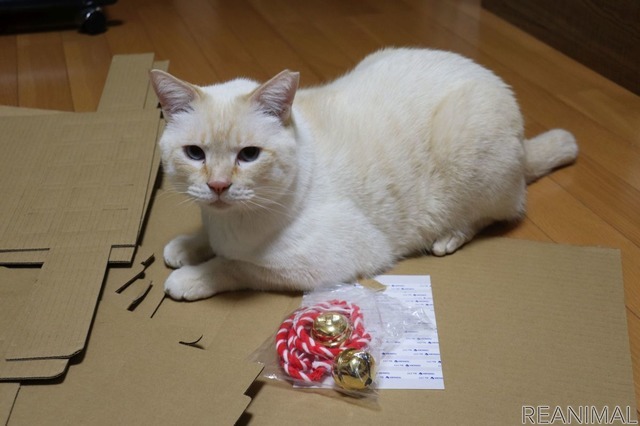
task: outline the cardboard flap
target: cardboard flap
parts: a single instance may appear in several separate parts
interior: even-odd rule
[[[13,328],[16,320],[29,302],[29,296],[33,291],[39,273],[39,269],[11,269],[0,267],[0,380],[19,380],[26,377],[30,378],[47,379],[58,377],[66,371],[68,359],[44,359],[21,361],[7,361],[6,357],[13,334]]]
[[[98,107],[98,111],[103,111],[134,110],[144,108],[148,92],[149,80],[148,72],[153,66],[154,53],[143,53],[145,54],[123,55],[115,55],[112,60],[103,92]]]
[[[55,248],[51,250],[32,291],[27,304],[20,314],[16,317],[12,327],[13,335],[8,339],[10,343],[5,355],[6,360],[15,360],[53,358],[69,358],[83,349],[106,268],[110,246],[86,247],[80,246]]]

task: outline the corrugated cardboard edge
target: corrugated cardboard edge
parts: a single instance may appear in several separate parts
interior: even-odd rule
[[[0,105],[0,116],[15,116],[36,115],[40,115],[59,114],[65,112],[53,110],[49,110],[30,108],[16,107],[14,106]]]

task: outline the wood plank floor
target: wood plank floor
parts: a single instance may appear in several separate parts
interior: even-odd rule
[[[526,119],[526,130],[529,137],[551,127],[566,127],[576,135],[581,149],[578,162],[530,186],[528,217],[515,228],[493,230],[508,237],[573,244],[612,247],[621,249],[629,330],[637,396],[640,390],[640,98],[483,10],[479,0],[172,0],[124,0],[106,9],[112,24],[106,33],[91,37],[72,30],[0,35],[0,104],[74,111],[95,111],[112,55],[154,51],[158,59],[170,59],[170,71],[179,77],[200,85],[242,76],[264,79],[286,68],[302,71],[302,85],[316,84],[338,76],[370,52],[384,46],[424,46],[460,52],[495,71],[514,88]]]

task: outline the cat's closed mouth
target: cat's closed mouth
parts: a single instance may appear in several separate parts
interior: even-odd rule
[[[214,208],[219,209],[224,209],[230,207],[230,204],[229,204],[225,202],[220,199],[217,199],[217,200],[209,202],[208,205]]]

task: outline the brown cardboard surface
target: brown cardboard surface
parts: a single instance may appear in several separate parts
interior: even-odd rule
[[[0,422],[11,424],[117,424],[234,424],[251,400],[243,394],[263,367],[231,357],[226,350],[205,350],[179,343],[197,340],[197,332],[215,339],[216,329],[204,323],[184,329],[168,321],[149,320],[164,297],[161,284],[168,272],[161,261],[154,266],[152,253],[143,247],[136,253],[137,243],[150,204],[160,162],[155,140],[162,127],[155,94],[149,89],[148,74],[153,54],[114,57],[98,112],[77,114],[0,107],[0,125],[5,133],[2,142],[11,152],[0,161],[2,194],[8,194],[0,209],[0,264],[44,264],[40,269],[0,269],[0,380],[58,379],[28,384],[0,382]],[[113,270],[103,290],[102,285],[108,263],[131,262],[135,255],[133,266]],[[15,169],[15,159],[29,159],[34,168],[28,173]],[[166,70],[168,62],[156,62],[152,66]],[[93,323],[94,309],[100,293],[102,297]],[[82,351],[92,324],[87,350]]]
[[[18,383],[0,382],[0,424],[6,424],[10,416],[13,405],[14,402],[20,387]]]
[[[248,364],[228,357],[179,344],[180,329],[172,326],[158,327],[111,302],[110,297],[100,303],[89,343],[85,352],[59,383],[45,386],[23,385],[13,407],[9,425],[75,424],[109,425],[120,424],[233,424],[250,402],[243,392],[261,370],[261,366]],[[234,365],[239,368],[228,368]]]
[[[234,424],[249,403],[249,398],[243,394],[261,370],[259,365],[231,357],[227,351],[203,350],[178,344],[216,331],[206,324],[189,322],[186,317],[179,323],[151,320],[144,310],[126,311],[131,299],[138,291],[136,285],[144,283],[155,274],[168,272],[161,261],[149,261],[151,254],[144,246],[136,252],[136,262],[129,268],[113,268],[109,272],[86,350],[79,356],[69,360],[71,367],[65,376],[56,381],[37,385],[22,385],[14,406],[17,383],[0,383],[0,408],[12,409],[9,425],[49,424],[52,420],[65,424],[198,424]],[[11,318],[20,307],[38,276],[38,270],[0,268],[0,319]],[[150,218],[147,229],[161,238],[167,233],[162,231],[165,221]],[[115,291],[136,275],[138,277],[121,294]],[[145,261],[146,267],[138,262]]]
[[[522,424],[522,406],[588,406],[629,408],[635,417],[635,402],[624,304],[619,251],[609,249],[576,247],[502,239],[486,239],[473,242],[454,255],[443,258],[423,258],[404,261],[392,273],[431,275],[445,385],[444,391],[380,391],[379,411],[353,406],[346,409],[345,402],[267,384],[256,387],[248,414],[256,424],[299,424],[310,416],[323,416],[324,421],[354,422],[360,424]]]
[[[26,307],[21,320],[29,319],[29,329],[38,333],[22,332],[14,337],[10,357],[16,359],[32,358],[69,357],[82,349],[93,307],[79,312],[77,308],[89,306],[96,301],[112,245],[135,247],[144,205],[140,200],[144,201],[150,174],[151,164],[149,152],[153,152],[158,124],[157,111],[143,110],[102,114],[68,114],[0,119],[0,126],[17,131],[5,133],[10,141],[20,140],[20,146],[3,158],[12,158],[0,166],[3,171],[3,193],[18,195],[9,197],[0,214],[0,235],[3,249],[24,250],[50,248],[39,288],[31,296],[32,303]],[[30,159],[35,167],[30,174],[22,174],[12,168],[16,164],[29,164]],[[68,309],[61,310],[58,303],[68,303]],[[67,295],[56,299],[51,298],[52,293]],[[44,134],[52,139],[42,146]],[[54,290],[51,278],[60,286]],[[53,336],[50,340],[43,340],[42,335]],[[63,333],[51,334],[54,329]]]
[[[148,73],[152,66],[157,65],[153,63],[154,57],[154,53],[143,53],[145,54],[123,55],[117,55],[113,57],[109,73],[107,77],[102,95],[97,109],[99,112],[129,110],[138,108],[149,107],[154,110],[158,101],[153,92],[148,90],[148,84],[149,82]],[[150,104],[147,103],[148,96],[156,100]],[[166,66],[168,62],[162,63]]]
[[[29,110],[20,115],[10,108],[10,117],[0,117],[1,136],[4,154],[0,160],[0,189],[4,196],[0,211],[0,252],[8,256],[0,261],[36,263],[45,261],[41,272],[20,312],[9,320],[5,337],[1,379],[50,377],[61,374],[68,358],[81,351],[84,345],[109,260],[130,261],[134,252],[156,177],[159,161],[155,148],[160,122],[155,95],[149,96],[148,70],[153,66],[153,55],[115,56],[98,113],[51,113]]]
[[[68,359],[53,359],[31,360],[24,362],[7,360],[7,354],[10,349],[9,345],[12,340],[13,330],[9,326],[15,325],[15,320],[29,300],[29,296],[35,286],[39,271],[32,269],[21,269],[11,270],[0,266],[0,326],[0,377],[4,379],[12,379],[17,380],[24,377],[45,378],[53,378],[62,374],[66,370]],[[1,400],[9,397],[5,394]]]
[[[114,57],[99,106],[102,111],[118,111],[118,107],[122,109],[142,108],[152,110],[158,107],[158,99],[148,82],[147,72],[150,62],[153,58],[153,54],[140,54]],[[23,264],[43,264],[47,255],[47,249],[34,249],[18,251],[8,251],[0,251],[0,264],[8,265]],[[49,115],[54,114],[65,114],[57,111],[6,106],[0,105],[0,117]],[[109,259],[109,263],[130,263],[133,258],[135,247],[127,247],[117,246],[112,248]],[[160,156],[158,150],[154,148],[151,171],[145,198],[144,210],[146,213],[148,207],[160,162]],[[155,61],[152,66],[156,69],[168,70],[168,61]],[[165,122],[159,121],[158,135],[162,130]],[[144,94],[137,86],[145,87]],[[130,79],[129,73],[133,73],[135,79]],[[136,86],[135,92],[130,90],[132,85]],[[123,81],[128,81],[124,86],[118,84]]]

